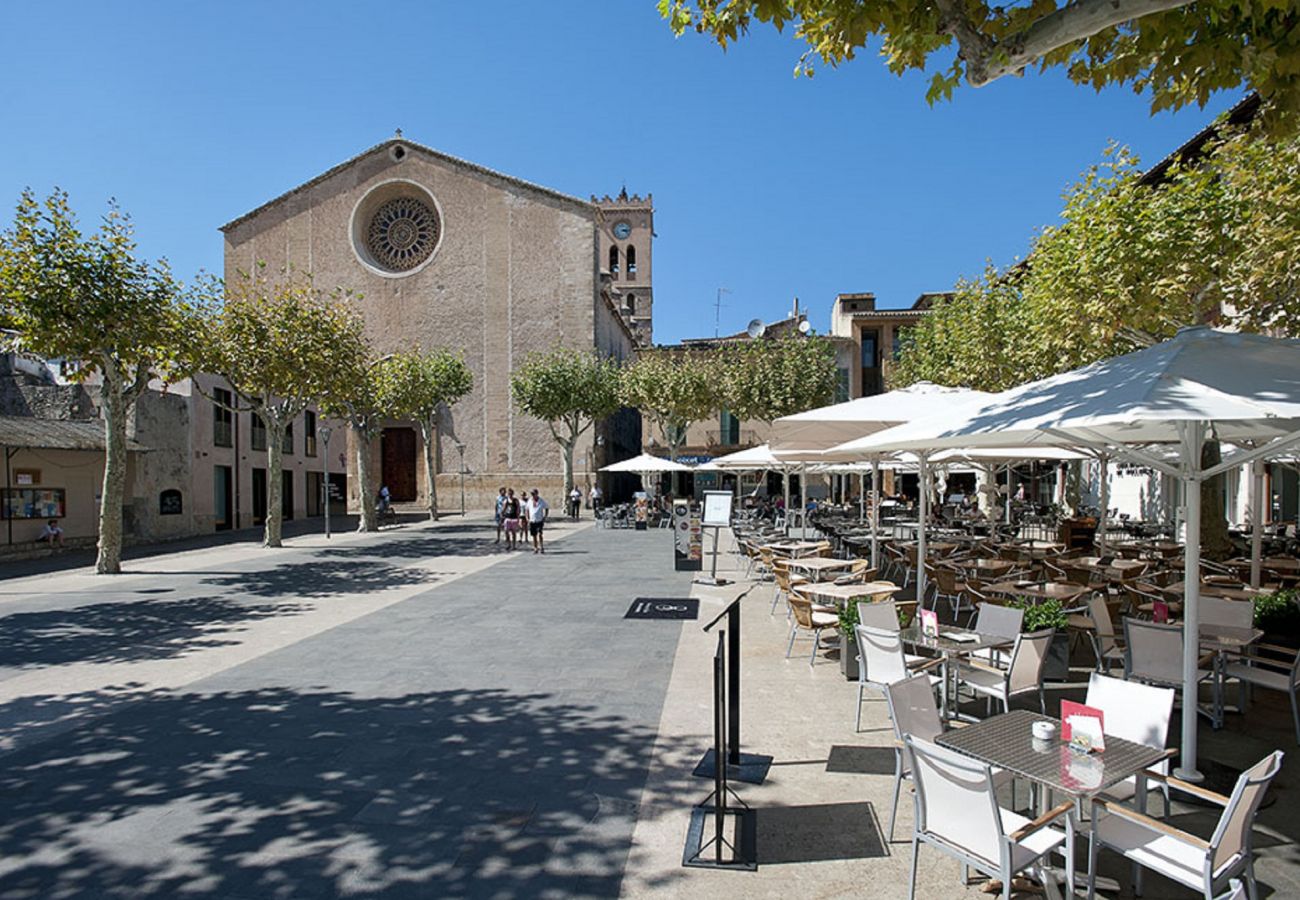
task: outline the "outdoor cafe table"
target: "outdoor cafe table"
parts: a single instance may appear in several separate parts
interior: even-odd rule
[[[1122,581],[1144,572],[1148,564],[1143,561],[1114,558],[1106,565],[1101,565],[1102,557],[1081,557],[1066,561],[1062,564],[1072,567],[1087,569],[1098,573],[1104,578],[1111,581]]]
[[[960,545],[954,542],[946,541],[927,541],[927,552],[934,555],[942,556],[957,550]],[[898,546],[915,550],[920,545],[915,541],[910,541],[906,542],[900,542]]]
[[[961,569],[980,576],[999,577],[1017,566],[1015,562],[999,558],[979,558],[954,561],[952,564]]]
[[[832,582],[804,583],[792,586],[795,592],[815,601],[829,601],[837,605],[844,605],[855,600],[868,599],[873,602],[885,599],[900,590],[899,585],[886,581],[871,582],[852,584],[837,584]]]
[[[836,559],[823,557],[805,557],[791,560],[787,565],[789,569],[806,573],[814,581],[819,581],[828,573],[833,573],[851,568],[854,564],[855,560]]]
[[[766,548],[779,555],[797,558],[816,552],[822,546],[819,542],[803,541],[787,541],[768,544]]]
[[[1261,559],[1260,564],[1261,571],[1275,574],[1283,581],[1294,581],[1300,578],[1300,559],[1285,557],[1269,557]],[[1251,560],[1234,559],[1227,562],[1227,565],[1231,567],[1244,577],[1248,580],[1251,568]]]
[[[956,701],[957,694],[955,689],[950,692],[950,683],[956,673],[951,663],[953,658],[972,655],[979,651],[1008,646],[1015,640],[1004,635],[989,634],[953,628],[940,628],[938,636],[925,635],[916,619],[907,628],[901,629],[900,636],[903,642],[941,656],[943,660],[941,707],[943,718],[948,719],[957,718]],[[968,639],[958,640],[952,635],[962,635]],[[949,697],[953,698],[952,710],[949,709]]]
[[[1200,589],[1200,595],[1242,601],[1253,600],[1262,592],[1248,587],[1239,587],[1209,582],[1202,582]],[[1183,598],[1185,591],[1185,581],[1180,581],[1160,588],[1163,593],[1179,598]],[[1143,608],[1151,604],[1142,604]]]
[[[1056,600],[1064,604],[1069,604],[1089,593],[1091,589],[1087,586],[1056,582],[1020,581],[1006,581],[990,584],[984,589],[985,593],[995,594],[1008,597],[1028,597],[1039,601]]]
[[[1070,749],[1059,737],[1061,724],[1059,720],[1026,710],[1013,710],[963,728],[947,731],[936,739],[938,744],[1046,788],[1040,795],[1040,811],[1050,807],[1049,792],[1064,795],[1074,801],[1075,809],[1067,818],[1067,828],[1072,834],[1085,801],[1131,777],[1138,776],[1137,797],[1145,798],[1144,771],[1166,757],[1164,750],[1106,735],[1104,751],[1083,754]],[[1047,742],[1034,742],[1031,728],[1036,721],[1049,721],[1057,726],[1057,737]],[[1068,860],[1070,867],[1066,872],[1067,895],[1073,897],[1073,860]]]

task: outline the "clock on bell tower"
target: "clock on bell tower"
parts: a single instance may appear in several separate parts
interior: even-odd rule
[[[601,270],[609,275],[611,286],[640,342],[645,345],[651,345],[653,333],[652,244],[654,236],[652,195],[630,195],[624,187],[617,196],[592,197],[590,201],[601,210],[600,237]]]

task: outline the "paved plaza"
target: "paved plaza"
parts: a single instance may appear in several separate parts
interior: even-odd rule
[[[862,733],[853,732],[854,685],[843,680],[833,659],[784,659],[786,619],[770,613],[770,584],[705,587],[672,570],[669,532],[614,531],[556,522],[545,556],[500,551],[488,521],[472,518],[402,526],[376,535],[298,536],[277,552],[233,543],[135,559],[124,576],[103,579],[79,570],[0,581],[0,900],[24,898],[639,897],[906,896],[911,808],[905,798],[893,844],[885,838],[894,756],[883,702],[868,701]],[[681,868],[689,807],[703,799],[711,784],[689,774],[709,740],[709,665],[715,638],[700,627],[739,595],[744,609],[745,748],[777,757],[766,784],[738,786],[741,796],[758,810],[759,871],[744,874]],[[1287,759],[1274,804],[1263,811],[1256,837],[1264,896],[1300,896],[1300,865]],[[1276,745],[1292,751],[1287,711],[1263,695],[1248,721],[1234,715],[1224,733],[1205,732],[1205,756],[1240,766]],[[930,851],[922,860],[919,897],[976,897],[980,888],[960,886],[956,863]],[[701,602],[698,621],[624,620],[635,597],[688,597]],[[1203,832],[1213,820],[1207,810],[1175,804],[1174,823]],[[1152,877],[1148,897],[1184,896]],[[736,580],[736,559],[727,554],[720,569]],[[1126,872],[1111,861],[1106,870],[1128,884]]]

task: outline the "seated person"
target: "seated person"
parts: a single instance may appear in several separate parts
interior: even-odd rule
[[[63,531],[55,519],[50,519],[44,527],[40,536],[38,537],[37,542],[48,542],[51,547],[61,547],[64,545],[63,536]]]

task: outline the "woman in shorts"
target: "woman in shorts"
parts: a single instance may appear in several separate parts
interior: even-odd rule
[[[504,524],[507,550],[512,550],[517,548],[521,510],[520,501],[516,496],[513,489],[509,489],[501,513]]]

